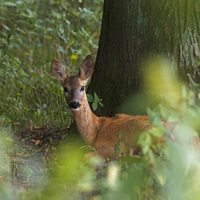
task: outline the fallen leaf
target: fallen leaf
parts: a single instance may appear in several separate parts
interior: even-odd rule
[[[34,139],[30,140],[37,146],[42,143],[41,142],[40,140],[32,140]]]

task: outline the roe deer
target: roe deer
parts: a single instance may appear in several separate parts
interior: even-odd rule
[[[97,117],[91,110],[86,96],[85,87],[94,70],[94,63],[92,57],[88,55],[83,61],[80,67],[78,75],[70,76],[67,72],[65,67],[58,60],[54,59],[52,62],[52,71],[55,78],[60,81],[64,89],[64,94],[68,105],[73,113],[75,120],[76,125],[78,130],[82,137],[85,142],[93,146],[96,150],[98,155],[103,158],[116,159],[118,158],[115,148],[118,141],[120,142],[119,147],[127,151],[138,151],[140,146],[136,145],[140,134],[143,130],[151,128],[151,125],[147,125],[146,122],[150,119],[146,116],[132,116],[124,114],[118,114],[113,117]],[[121,137],[120,141],[117,133],[121,132]]]

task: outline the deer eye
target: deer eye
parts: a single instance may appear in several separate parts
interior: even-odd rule
[[[66,87],[62,88],[64,89],[64,92],[68,93],[68,88]]]
[[[84,86],[82,86],[80,91],[84,91]]]

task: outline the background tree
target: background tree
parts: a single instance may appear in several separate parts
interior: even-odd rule
[[[142,80],[142,73],[145,69],[141,67],[141,63],[145,57],[150,54],[157,54],[166,56],[176,63],[178,72],[185,81],[189,72],[196,81],[200,81],[200,72],[198,68],[199,55],[200,24],[199,20],[200,16],[200,1],[196,0],[191,1],[183,0],[146,0],[142,1],[138,0],[118,0],[105,0],[102,23],[102,27],[97,57],[95,67],[95,71],[93,75],[89,89],[89,93],[96,91],[99,97],[103,99],[104,107],[102,110],[102,115],[111,115],[115,112],[115,108],[119,106],[131,92],[135,94],[140,91],[143,85]]]

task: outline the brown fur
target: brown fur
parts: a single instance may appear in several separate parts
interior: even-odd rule
[[[97,151],[100,156],[104,158],[108,157],[110,159],[115,159],[117,156],[115,149],[117,142],[119,138],[118,134],[121,132],[122,136],[120,143],[120,147],[127,151],[131,149],[138,150],[137,142],[141,132],[146,129],[148,120],[149,120],[147,116],[131,116],[123,114],[118,114],[111,118],[105,117],[96,117],[90,109],[87,99],[83,100],[81,108],[77,111],[73,112],[78,130],[82,137],[87,143],[92,145]]]
[[[87,56],[81,65],[80,70],[78,75],[74,76],[69,76],[64,67],[60,62],[54,59],[52,63],[52,70],[54,75],[57,79],[61,81],[63,87],[67,87],[69,91],[65,94],[66,100],[69,105],[73,101],[79,102],[81,105],[79,109],[74,111],[72,110],[78,130],[84,140],[95,148],[99,156],[104,157],[102,158],[116,159],[118,156],[116,152],[116,145],[119,141],[119,146],[125,151],[127,152],[131,150],[134,151],[139,149],[137,143],[140,133],[144,130],[152,126],[146,124],[149,120],[147,116],[131,116],[123,114],[118,114],[111,118],[105,117],[98,117],[92,112],[88,103],[85,91],[81,92],[81,87],[86,85],[89,78],[92,74],[94,69],[94,64],[91,56]],[[121,140],[120,138],[119,134],[121,134]]]

